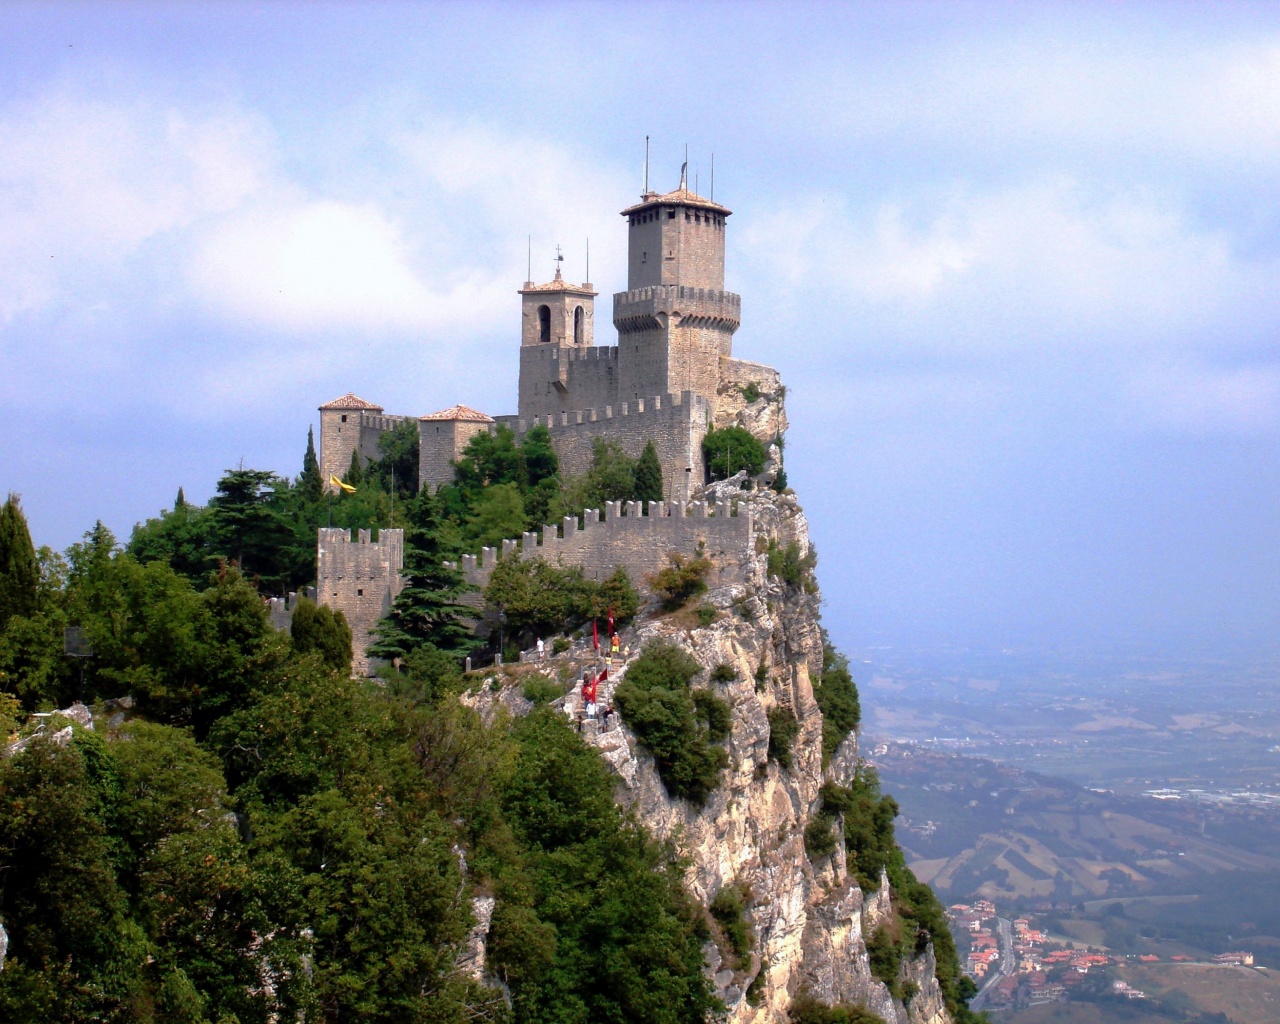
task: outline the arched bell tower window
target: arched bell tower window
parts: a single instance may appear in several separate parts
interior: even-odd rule
[[[582,306],[576,306],[574,314],[574,341],[575,345],[581,345],[583,341],[584,319],[584,312]]]
[[[548,305],[542,305],[538,307],[539,329],[539,342],[546,343],[551,340],[551,312]]]

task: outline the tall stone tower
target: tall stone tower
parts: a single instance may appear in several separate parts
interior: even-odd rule
[[[725,224],[732,211],[688,190],[684,173],[679,188],[667,194],[645,193],[640,203],[622,211],[629,228],[628,290],[614,295],[614,323],[618,333],[618,399],[624,401],[687,391],[713,399],[720,381],[720,358],[731,356],[733,335],[740,323],[740,296],[724,290]]]
[[[588,283],[577,285],[564,281],[558,268],[553,281],[541,285],[528,280],[521,290],[522,318],[518,415],[523,418],[610,404],[616,393],[612,352],[602,353],[594,345],[594,299],[597,294]]]

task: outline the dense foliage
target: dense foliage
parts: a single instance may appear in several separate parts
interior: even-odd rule
[[[763,470],[766,454],[764,446],[751,432],[742,427],[731,426],[711,430],[705,435],[702,446],[712,480],[724,480],[745,469],[748,477],[758,476]]]
[[[498,562],[484,591],[486,605],[500,613],[510,634],[523,641],[526,648],[533,639],[574,629],[592,619],[603,620],[611,610],[617,626],[633,619],[639,607],[639,594],[632,585],[626,569],[620,566],[604,582],[588,580],[580,567],[552,565],[541,559],[507,559]]]
[[[790,709],[780,706],[773,706],[767,710],[767,719],[769,726],[768,758],[778,763],[783,769],[791,769],[793,760],[792,753],[793,744],[799,732],[799,723],[795,715]]]
[[[706,579],[712,567],[710,560],[701,556],[690,559],[676,551],[668,555],[668,565],[647,578],[647,582],[666,610],[680,609],[693,598],[707,591]]]
[[[847,1005],[831,1007],[819,1002],[803,991],[793,1000],[789,1013],[790,1024],[885,1024],[882,1017],[862,1007]]]
[[[749,954],[751,947],[751,932],[747,916],[747,904],[742,890],[735,886],[726,885],[717,892],[708,909],[719,928],[736,967],[740,970],[749,963]]]
[[[861,713],[858,692],[848,667],[848,659],[834,648],[824,630],[823,637],[823,666],[821,675],[814,688],[815,699],[823,715],[823,760],[824,766],[851,731],[859,726]]]
[[[726,752],[716,744],[729,736],[730,710],[726,702],[705,690],[691,690],[692,678],[701,670],[697,662],[681,648],[665,644],[650,645],[629,667],[625,678],[615,692],[615,700],[625,721],[653,756],[659,773],[669,793],[700,805],[717,785],[728,760]]]
[[[88,701],[132,695],[133,710],[113,715],[104,705],[92,732],[57,719],[26,721],[22,749],[0,761],[0,917],[11,941],[0,981],[0,1020],[25,1021],[265,1022],[278,1019],[321,1021],[702,1021],[717,1007],[701,968],[706,919],[683,891],[680,862],[613,803],[609,769],[556,712],[486,725],[455,698],[464,685],[453,660],[432,647],[415,648],[383,686],[354,681],[330,667],[349,642],[337,617],[304,610],[293,636],[272,630],[262,600],[244,577],[228,569],[202,590],[164,563],[141,564],[98,526],[64,558],[44,553],[31,614],[13,615],[0,636],[0,661],[27,710],[64,704],[79,693],[79,680],[61,656],[62,623],[81,622],[94,643],[83,684]],[[496,895],[489,964],[509,987],[511,1005],[458,969],[476,890]],[[7,699],[0,706],[6,732],[18,709]]]

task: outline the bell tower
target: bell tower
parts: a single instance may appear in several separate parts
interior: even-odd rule
[[[528,279],[520,291],[522,310],[518,415],[524,419],[603,403],[593,403],[594,391],[583,387],[581,368],[589,364],[588,357],[597,354],[594,345],[594,300],[596,293],[588,281],[579,285],[564,281],[560,268],[562,258],[557,247],[557,268],[552,282],[539,285]]]
[[[688,189],[686,170],[682,168],[680,188],[666,194],[646,192],[639,203],[621,211],[628,224],[628,290],[614,295],[614,323],[619,335],[618,348],[619,400],[691,391],[713,399],[720,380],[719,357],[732,355],[732,337],[740,323],[740,296],[724,290],[725,226],[732,211]]]
[[[522,297],[522,324],[521,347],[551,344],[560,347],[589,347],[593,344],[594,328],[594,298],[597,294],[588,282],[578,286],[564,281],[558,266],[553,281],[539,285],[527,280],[519,293]]]

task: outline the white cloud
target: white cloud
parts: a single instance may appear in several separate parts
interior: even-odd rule
[[[984,351],[1055,340],[1078,346],[1142,345],[1157,337],[1196,330],[1212,320],[1236,297],[1257,293],[1256,283],[1273,268],[1244,264],[1233,258],[1228,237],[1189,224],[1173,201],[1144,190],[1114,193],[1060,177],[1032,184],[984,191],[960,189],[921,191],[912,201],[859,209],[840,196],[775,204],[785,212],[758,217],[741,238],[757,274],[822,292],[823,304],[852,309],[862,331],[891,331],[909,346]]]
[[[155,237],[191,225],[203,217],[231,210],[260,187],[265,171],[265,134],[258,120],[239,111],[194,118],[141,101],[108,101],[58,93],[0,112],[0,221],[6,228],[0,235],[0,328],[15,317],[71,302],[84,303],[93,281],[119,278],[128,259]]]
[[[414,254],[400,227],[375,205],[306,200],[265,204],[222,222],[200,243],[192,261],[192,279],[201,298],[218,313],[259,321],[267,328],[293,332],[349,330],[408,330],[440,327],[478,301],[493,297],[494,284],[475,271],[455,273],[431,286],[413,264]]]
[[[919,146],[1005,154],[1017,162],[1043,157],[1046,151],[1074,166],[1078,156],[1094,160],[1102,151],[1149,159],[1156,153],[1182,161],[1274,166],[1280,158],[1280,39],[1274,33],[1248,42],[1195,39],[1099,24],[1068,14],[1066,23],[1040,24],[1013,33],[993,31],[989,25],[944,42],[925,34],[926,52],[914,52],[909,41],[854,66],[821,63],[797,76],[795,86],[814,98],[805,107],[822,115],[808,124],[814,132],[854,134],[862,143],[883,139]]]

